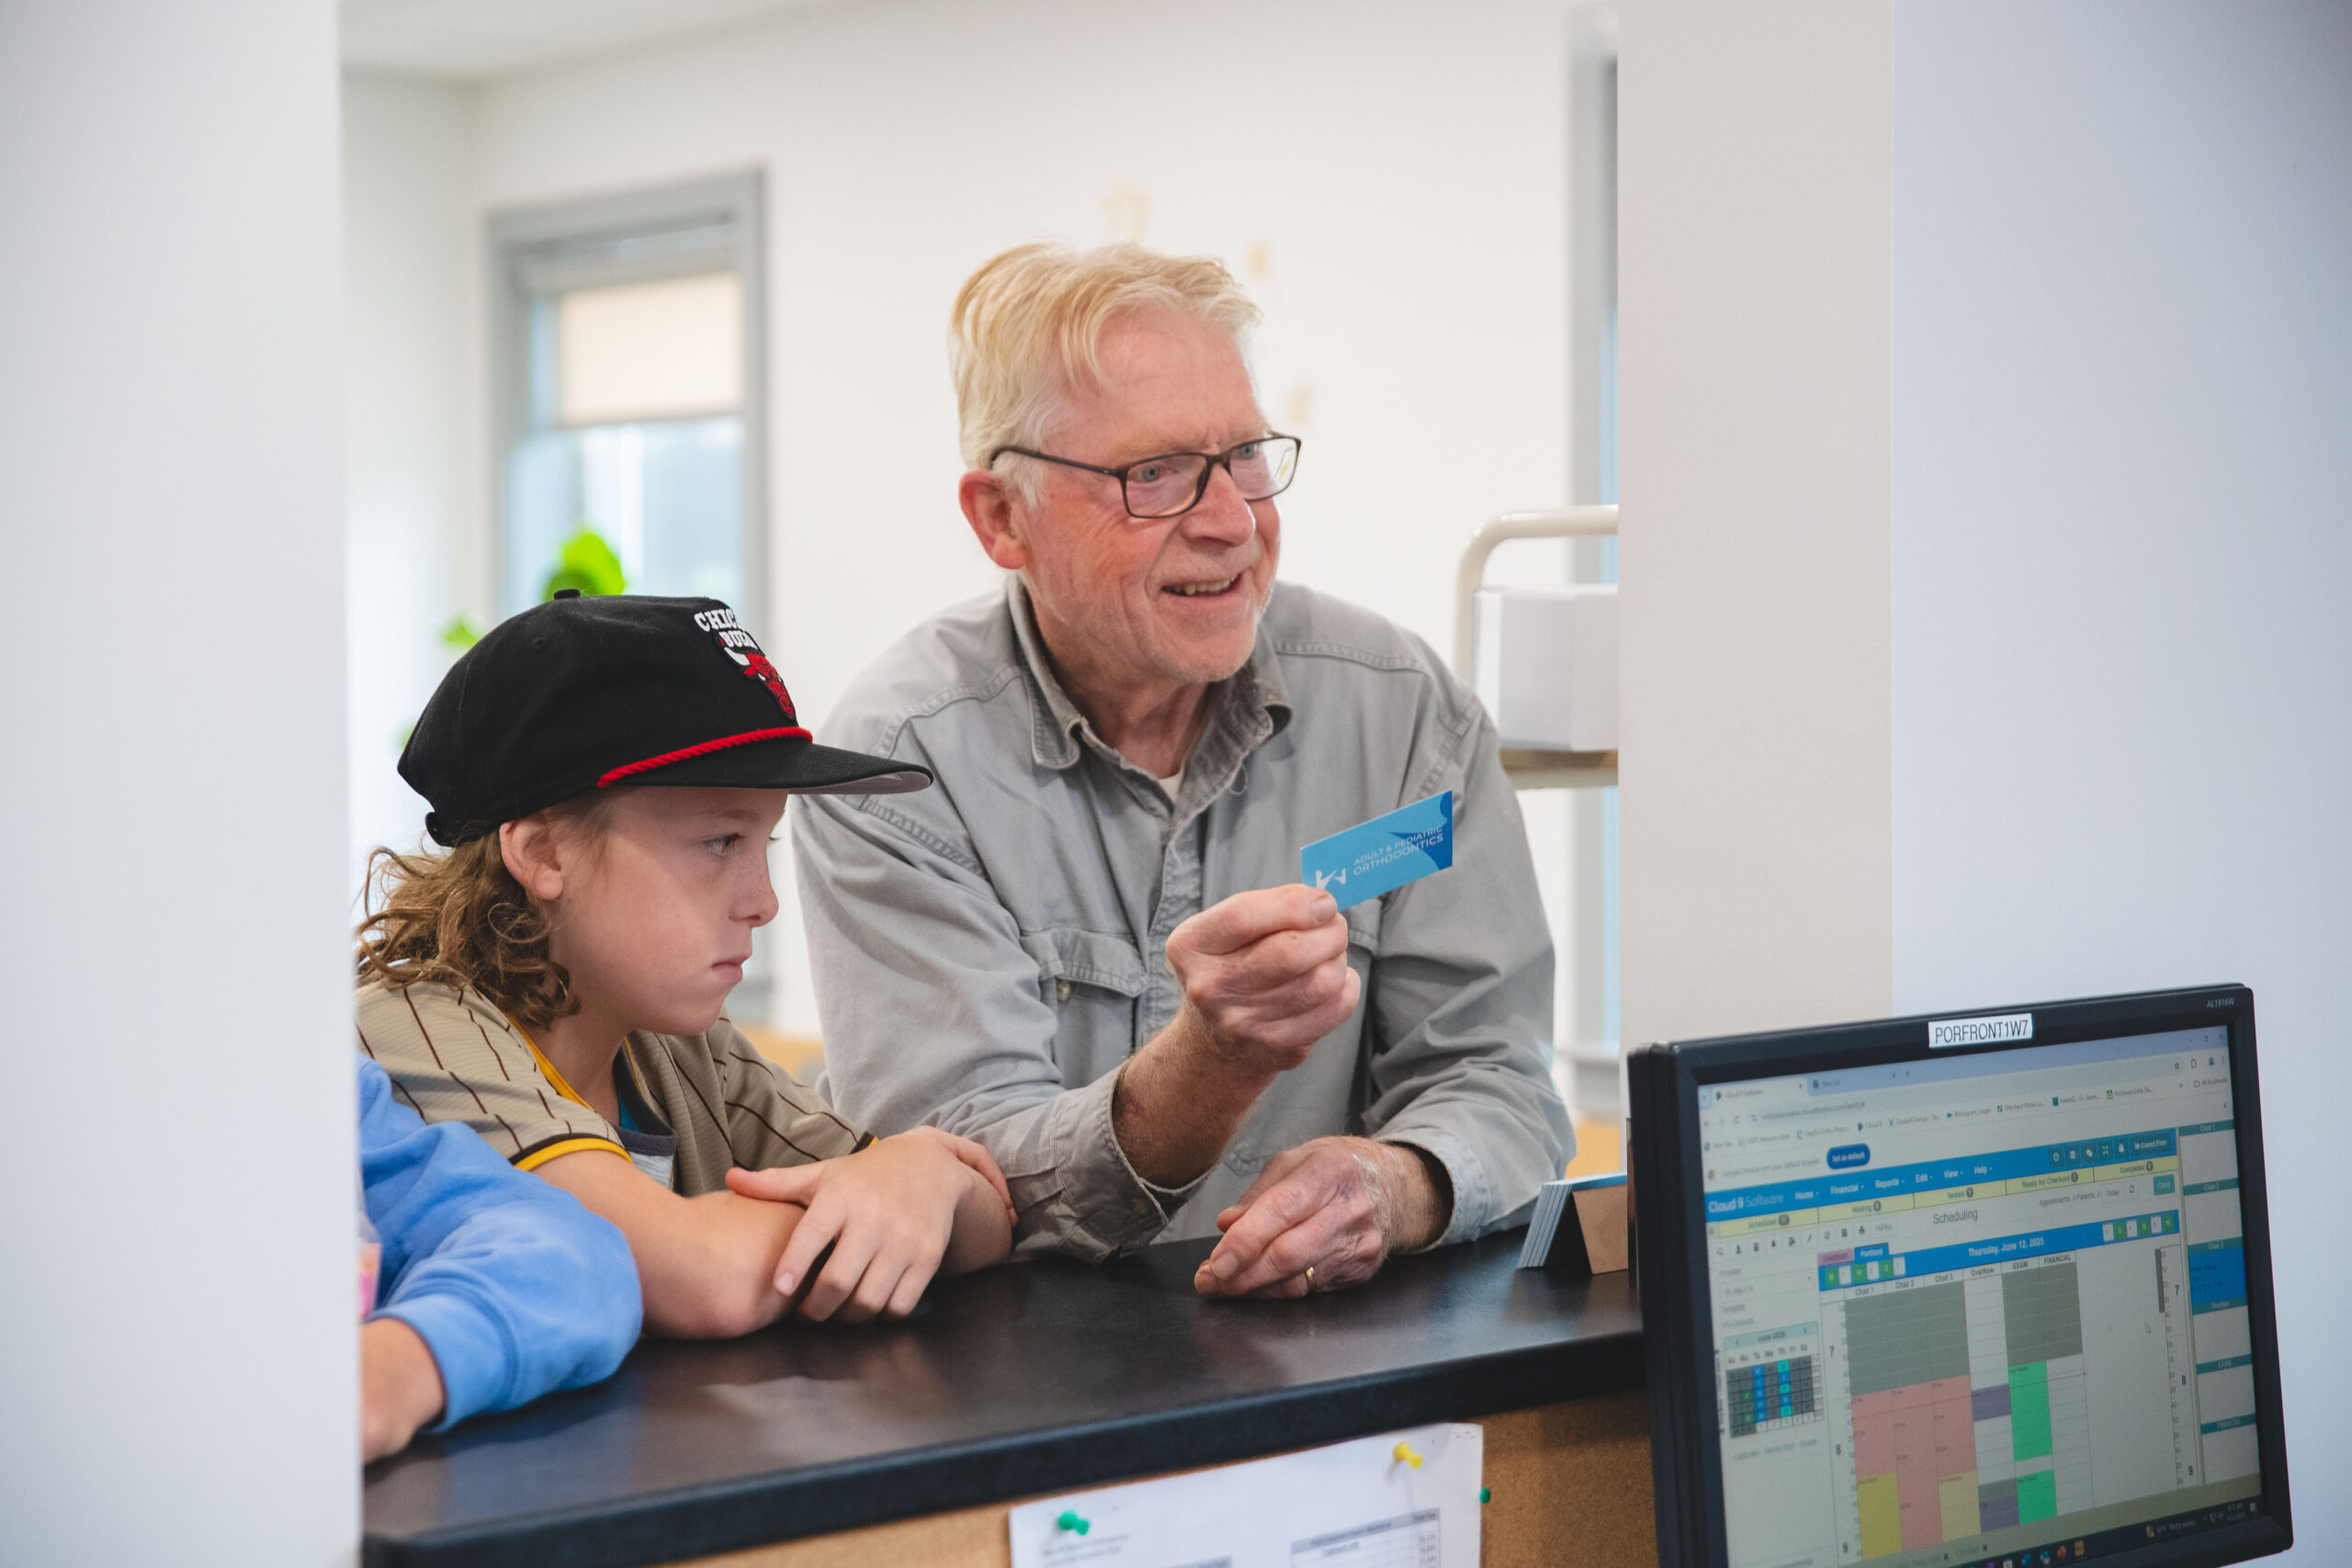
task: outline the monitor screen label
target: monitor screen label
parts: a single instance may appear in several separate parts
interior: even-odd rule
[[[2013,1014],[1929,1022],[1929,1047],[1940,1049],[1958,1046],[2013,1043],[2033,1038],[2033,1014],[2029,1012]]]

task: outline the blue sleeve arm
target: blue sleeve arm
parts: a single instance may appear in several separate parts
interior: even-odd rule
[[[551,1391],[593,1383],[616,1371],[640,1331],[641,1296],[633,1259],[623,1234],[559,1188],[514,1168],[461,1122],[426,1124],[412,1109],[397,1104],[382,1069],[360,1059],[360,1143],[366,1206],[382,1245],[378,1314],[400,1318],[423,1337],[439,1366],[447,1402],[436,1431],[478,1412],[511,1408]]]

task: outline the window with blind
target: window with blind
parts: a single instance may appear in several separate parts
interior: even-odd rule
[[[763,626],[764,562],[761,181],[754,174],[499,213],[490,222],[498,505],[498,593],[501,615],[510,615],[562,589],[721,597],[755,627]]]

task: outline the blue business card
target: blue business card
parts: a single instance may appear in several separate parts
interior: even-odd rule
[[[1343,909],[1453,864],[1453,797],[1450,789],[1313,843],[1301,851],[1301,881],[1331,893]]]

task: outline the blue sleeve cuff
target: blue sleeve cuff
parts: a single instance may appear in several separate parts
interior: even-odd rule
[[[518,1359],[494,1313],[460,1295],[437,1292],[408,1298],[371,1314],[371,1318],[390,1317],[405,1323],[423,1338],[439,1368],[446,1396],[442,1415],[427,1430],[440,1431],[472,1415],[516,1402],[506,1397]]]
[[[361,1142],[368,1211],[381,1238],[383,1276],[378,1314],[404,1321],[424,1340],[441,1373],[446,1404],[435,1430],[482,1411],[507,1408],[550,1391],[596,1381],[614,1372],[638,1337],[641,1301],[636,1268],[623,1233],[542,1179],[516,1171],[462,1123],[424,1124],[413,1111],[394,1103],[381,1071],[363,1059]]]

